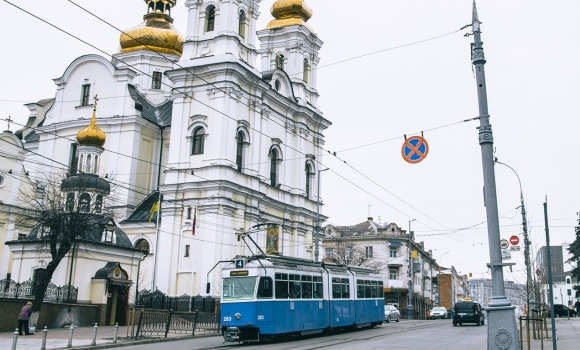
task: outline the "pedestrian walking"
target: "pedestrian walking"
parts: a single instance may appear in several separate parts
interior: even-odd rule
[[[580,299],[578,299],[575,304],[576,316],[579,317],[580,317]]]
[[[29,323],[30,315],[32,314],[31,307],[32,309],[32,304],[33,303],[29,302],[23,307],[22,307],[19,315],[18,322],[18,327],[19,335],[23,335],[23,329],[24,327],[24,332],[25,336],[30,334],[29,329]]]

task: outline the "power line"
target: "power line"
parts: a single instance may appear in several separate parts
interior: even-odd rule
[[[355,171],[377,186],[385,191],[403,203],[434,222],[446,228],[450,229],[423,212],[408,203],[385,188],[352,166],[329,151],[326,152],[335,155],[336,158],[342,161]],[[45,23],[58,30],[80,41],[106,55],[112,57],[113,56],[104,51],[57,26],[6,0],[3,1]],[[222,112],[190,96],[176,88],[172,89],[177,91],[183,95],[190,98],[195,101],[224,116],[233,120],[233,118]],[[386,205],[392,208],[398,212],[408,217],[413,217],[405,213],[380,199],[369,192],[356,185],[357,187]],[[145,75],[151,77],[151,75],[136,68],[117,58],[118,61],[134,68]],[[285,144],[284,143],[285,148],[289,149],[301,154],[305,155],[305,154],[294,148]],[[264,136],[269,136],[254,128],[249,128]],[[311,143],[316,147],[324,150],[323,148],[315,144],[312,141],[304,139],[308,142]],[[320,161],[315,160],[319,165],[324,166]],[[162,82],[162,84],[171,88],[173,88],[167,84]],[[282,127],[287,130],[287,128],[283,125],[276,123]],[[344,177],[333,171],[337,175],[346,180]],[[355,184],[351,181],[347,180],[350,184]],[[108,24],[105,20],[104,22]]]

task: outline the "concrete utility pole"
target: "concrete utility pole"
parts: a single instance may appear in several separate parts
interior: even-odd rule
[[[554,303],[552,270],[551,260],[550,237],[549,233],[548,216],[547,198],[543,205],[544,207],[545,228],[546,236],[547,259],[548,279],[549,301],[551,321],[552,333],[553,349],[557,350],[557,339],[555,321],[555,312]]]
[[[412,250],[411,227],[411,223],[417,219],[413,219],[409,221],[408,243],[409,255],[409,262],[408,275],[409,279],[408,284],[408,298],[407,313],[408,319],[413,319],[413,306],[414,284],[414,272],[413,267]]]
[[[481,148],[484,184],[484,200],[486,209],[490,255],[490,265],[492,280],[492,299],[486,309],[488,317],[488,349],[514,350],[519,348],[519,340],[515,315],[515,308],[506,297],[504,284],[503,267],[513,265],[502,263],[502,258],[500,246],[500,236],[495,177],[494,164],[492,128],[489,119],[484,66],[486,62],[481,39],[481,30],[475,0],[473,6],[472,26],[474,39],[472,46],[472,62],[475,68],[479,109],[480,124],[479,129],[479,143]]]

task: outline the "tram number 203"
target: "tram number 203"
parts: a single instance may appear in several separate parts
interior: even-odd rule
[[[232,317],[224,317],[223,320],[225,322],[227,322],[232,321]]]

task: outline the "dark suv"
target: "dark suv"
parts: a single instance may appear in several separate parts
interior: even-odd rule
[[[453,312],[453,326],[461,325],[464,323],[474,323],[478,326],[485,324],[483,310],[480,304],[468,298],[466,298],[462,301],[457,302],[452,310]]]
[[[562,304],[554,304],[554,308],[555,312],[554,313],[554,317],[568,317],[568,314],[571,318],[576,316],[576,311],[570,309],[566,306]],[[548,317],[551,317],[550,312],[548,312]]]

